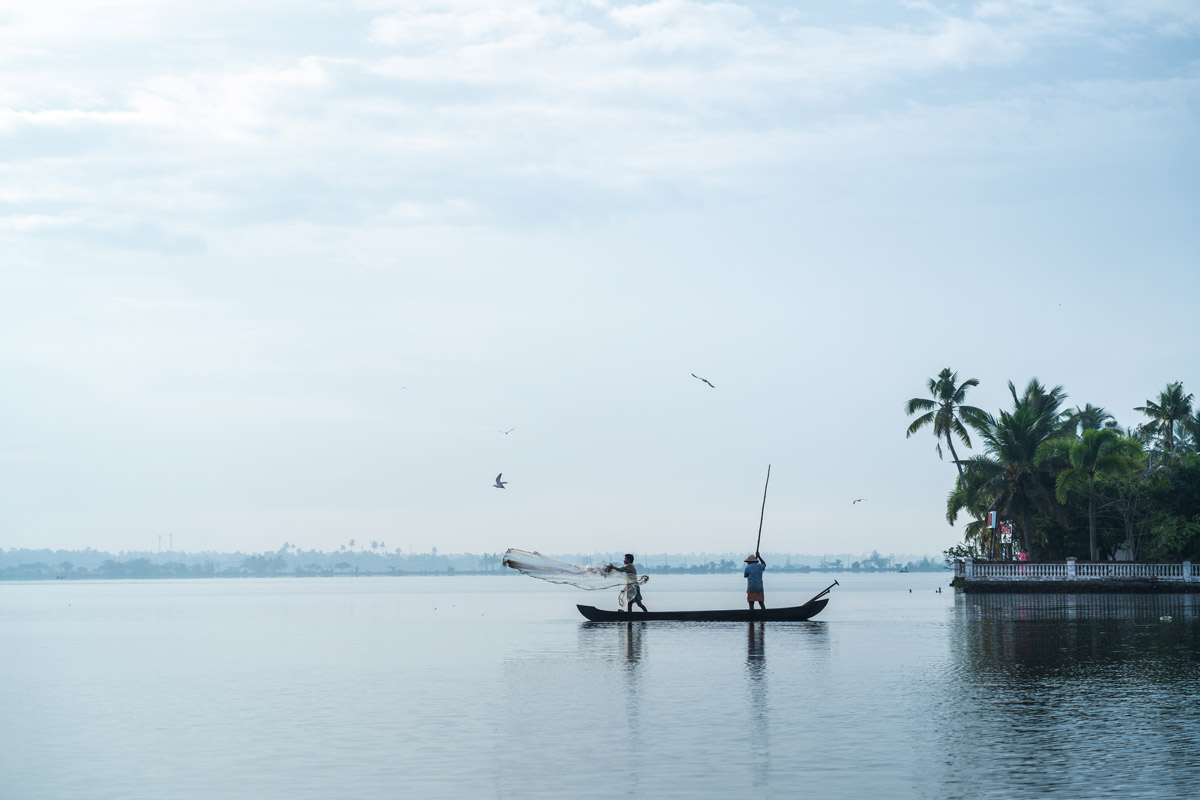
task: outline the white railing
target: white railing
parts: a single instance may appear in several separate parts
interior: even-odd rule
[[[1072,558],[1062,563],[1001,562],[977,562],[969,558],[955,563],[955,575],[970,581],[1047,581],[1115,579],[1136,581],[1141,580],[1200,582],[1200,565],[1185,561],[1180,564],[1154,564],[1118,562],[1081,563]]]

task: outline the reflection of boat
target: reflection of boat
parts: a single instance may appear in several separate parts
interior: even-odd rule
[[[584,605],[576,605],[580,612],[590,621],[606,622],[662,621],[731,622],[751,622],[774,621],[786,622],[807,620],[819,613],[828,604],[828,598],[817,597],[803,605],[794,607],[751,610],[746,609],[734,610],[662,611],[640,612],[624,612],[604,610]]]

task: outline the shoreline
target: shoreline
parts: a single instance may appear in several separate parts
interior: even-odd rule
[[[960,576],[953,579],[950,584],[956,590],[969,594],[1099,594],[1103,593],[1118,594],[1200,594],[1200,584],[1192,582],[1172,581],[1115,579],[1063,580],[1007,580],[1003,581],[981,580],[968,580]]]

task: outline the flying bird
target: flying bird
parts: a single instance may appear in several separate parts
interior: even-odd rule
[[[705,383],[712,388],[716,388],[711,382],[706,379],[696,375],[695,373],[691,373],[692,377],[696,378],[701,381]]]
[[[510,428],[510,429],[502,431],[496,431],[506,435],[512,432],[516,428]]]
[[[857,504],[858,502],[862,502],[866,501],[866,498],[860,498],[853,501],[852,504]]]
[[[494,487],[496,488],[505,489],[505,485],[507,482],[501,480],[502,472],[496,476]]]

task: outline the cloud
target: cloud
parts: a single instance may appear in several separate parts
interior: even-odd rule
[[[87,248],[107,248],[151,252],[165,255],[180,254],[196,255],[206,251],[206,243],[202,237],[186,232],[175,231],[149,220],[123,219],[90,212],[70,214],[14,214],[0,217],[0,231],[27,234],[50,238],[59,243],[71,243]]]
[[[295,124],[302,120],[305,105],[318,102],[331,81],[320,59],[305,56],[292,66],[276,69],[255,69],[237,73],[212,76],[202,74],[161,76],[145,82],[130,99],[131,121],[138,125],[169,130],[179,140],[191,142],[273,139],[281,135],[289,122]]]
[[[784,19],[756,5],[662,0],[652,3],[579,6],[556,3],[366,3],[359,7],[358,47],[335,46],[344,30],[299,51],[280,38],[261,52],[243,47],[223,59],[204,58],[204,40],[186,40],[159,3],[141,3],[129,21],[100,27],[93,48],[166,34],[166,57],[96,60],[94,72],[52,65],[46,52],[84,34],[79,26],[57,24],[52,15],[23,11],[16,24],[32,47],[5,89],[7,108],[0,109],[0,140],[7,141],[12,169],[9,173],[46,210],[70,214],[81,202],[170,231],[308,219],[341,226],[389,216],[511,219],[513,206],[497,201],[501,183],[517,194],[578,195],[586,186],[619,207],[633,193],[674,198],[743,180],[761,166],[806,160],[806,146],[843,127],[876,127],[887,147],[885,128],[933,106],[978,105],[977,82],[1001,81],[1066,44],[1102,36],[1121,41],[1189,30],[1196,16],[1186,4],[1158,3],[1132,14],[1119,5],[987,2],[963,8],[923,6],[894,19],[833,21],[805,14]],[[229,7],[217,4],[205,12],[188,6],[184,15],[205,36],[230,29]],[[1053,73],[1040,72],[1035,79],[1006,84],[1004,93],[1056,83]],[[147,234],[167,250],[195,245]]]
[[[1140,307],[1175,326],[1176,356],[1197,341],[1184,308],[1196,246],[1185,215],[1196,203],[1196,5],[1183,2],[854,3],[777,7],[757,3],[373,2],[342,4],[135,2],[121,5],[23,4],[0,33],[0,277],[0,364],[23,393],[0,398],[27,437],[5,451],[48,452],[142,475],[124,439],[169,461],[251,459],[260,474],[320,473],[331,446],[345,463],[383,462],[413,490],[446,499],[461,526],[487,517],[443,480],[509,454],[481,449],[471,436],[536,418],[547,437],[523,469],[528,479],[542,463],[547,484],[608,468],[637,508],[650,466],[680,475],[721,450],[718,484],[772,448],[825,454],[807,479],[853,468],[854,441],[803,422],[823,413],[802,381],[878,382],[857,412],[863,440],[881,442],[880,480],[898,471],[889,449],[900,424],[868,407],[878,396],[909,396],[896,375],[949,359],[966,373],[982,360],[994,371],[1034,369],[1020,335],[1067,335],[1021,288],[1074,295],[1117,284],[1134,320],[1095,336],[1137,343]],[[1010,325],[967,325],[946,336],[947,319],[971,318],[986,298]],[[727,376],[698,410],[688,369]],[[895,512],[918,528],[941,523],[935,495],[930,514]],[[304,515],[306,498],[282,478],[274,489]],[[28,504],[35,515],[54,504],[52,480]],[[656,465],[658,453],[685,452],[688,464]],[[1160,301],[1163,275],[1180,288]],[[928,287],[954,285],[951,302]],[[197,478],[195,499],[213,487]],[[357,478],[343,488],[359,501]]]

